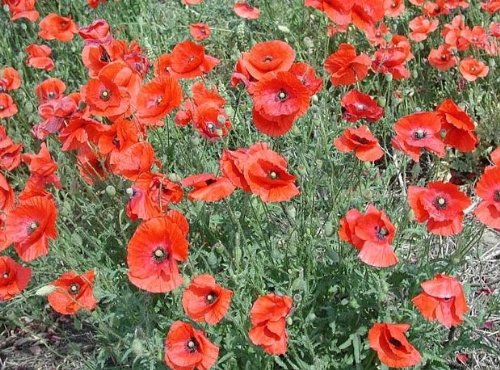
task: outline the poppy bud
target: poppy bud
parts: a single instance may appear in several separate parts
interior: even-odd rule
[[[179,182],[181,181],[181,177],[178,175],[174,173],[169,173],[168,175],[168,179],[172,181],[173,182]]]
[[[132,197],[134,192],[134,190],[130,187],[126,189],[126,194],[130,197]]]
[[[393,78],[392,74],[388,73],[386,75],[385,73],[385,78],[387,82],[391,82],[393,79]]]
[[[293,321],[291,317],[288,317],[286,321],[287,321],[287,325],[292,325]]]
[[[333,235],[334,231],[332,222],[331,221],[327,221],[324,226],[324,232],[325,236],[329,237]]]
[[[134,338],[134,339],[131,345],[131,349],[133,353],[139,356],[140,355],[144,353],[144,349],[145,350],[141,340],[137,339],[139,338]]]
[[[311,100],[315,103],[319,101],[319,99],[317,95],[315,93],[311,98]]]
[[[199,145],[201,141],[199,137],[197,136],[193,136],[191,139],[191,143],[195,146],[198,146]]]
[[[55,291],[56,287],[52,285],[45,285],[47,286],[43,286],[36,291],[35,294],[35,295],[40,296],[46,296]]]
[[[280,25],[278,25],[278,28],[281,32],[286,33],[290,33],[290,31],[288,27]]]
[[[293,220],[295,220],[296,215],[296,211],[295,207],[291,206],[290,207],[286,207],[286,209],[285,209],[288,216],[289,217]]]
[[[384,97],[378,97],[377,99],[379,104],[381,107],[385,107],[386,105],[386,98]]]
[[[306,175],[307,174],[307,170],[305,166],[303,165],[299,165],[297,168],[298,173],[302,175]]]
[[[112,185],[108,185],[105,190],[108,196],[113,197],[116,195],[116,190],[114,186]]]

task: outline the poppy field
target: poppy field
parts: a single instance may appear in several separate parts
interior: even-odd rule
[[[161,369],[184,370],[233,369],[500,369],[500,271],[500,74],[500,0],[251,0],[0,0],[0,239],[0,369]]]

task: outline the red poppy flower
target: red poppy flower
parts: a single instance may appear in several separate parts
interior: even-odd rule
[[[182,89],[178,81],[172,77],[162,77],[154,79],[150,82],[146,84],[140,89],[136,103],[137,107],[137,117],[142,124],[149,125],[163,125],[162,119],[181,104],[182,94]]]
[[[205,322],[212,325],[216,324],[221,321],[228,311],[233,292],[218,285],[215,280],[211,275],[205,274],[194,278],[184,292],[182,298],[182,303],[187,316],[192,320],[198,322]]]
[[[385,16],[392,17],[397,17],[404,13],[405,9],[405,7],[404,0],[384,0],[384,4]]]
[[[10,243],[14,243],[16,251],[21,259],[27,263],[41,256],[48,254],[48,243],[49,239],[53,240],[57,237],[56,225],[57,211],[55,203],[53,199],[49,197],[34,197],[18,203],[20,204],[8,213],[5,227],[6,233]]]
[[[14,203],[15,197],[14,192],[4,175],[3,176],[0,172],[0,211],[5,212],[9,211],[12,207]]]
[[[395,80],[400,80],[408,78],[410,76],[410,72],[406,67],[405,63],[414,57],[411,51],[411,47],[405,36],[395,35],[387,46],[376,51],[374,55],[371,67],[374,72],[378,73],[391,74]]]
[[[357,158],[362,161],[375,161],[381,158],[384,154],[380,146],[377,138],[372,134],[367,126],[363,125],[358,128],[347,128],[340,137],[334,140],[334,144],[337,149],[342,152],[354,152]]]
[[[130,107],[130,93],[124,88],[120,88],[118,85],[108,78],[100,75],[104,69],[102,69],[98,79],[92,79],[85,85],[81,89],[82,100],[87,104],[90,113],[97,116],[114,117],[124,114]]]
[[[134,121],[121,118],[115,121],[112,125],[104,125],[100,124],[96,125],[89,125],[90,122],[87,120],[83,123],[89,134],[93,137],[93,141],[96,141],[99,154],[110,157],[110,162],[118,162],[119,160],[120,153],[138,143],[141,138],[140,129],[139,125]],[[132,159],[139,161],[139,158]]]
[[[219,348],[207,339],[203,331],[194,329],[190,324],[179,321],[175,321],[172,325],[165,339],[165,349],[164,362],[173,370],[185,370],[189,369],[196,370],[207,370],[213,367],[217,360],[219,353]]]
[[[58,133],[66,121],[70,119],[77,110],[80,102],[79,94],[71,94],[70,96],[66,96],[56,100],[50,100],[40,105],[38,111],[39,115],[45,120],[34,125],[31,131],[34,136],[40,140],[44,140],[51,134]]]
[[[97,127],[101,126],[100,122],[91,119],[87,119],[77,116],[70,119],[66,127],[61,130],[59,135],[59,139],[61,142],[61,151],[77,150],[87,145],[90,140],[91,136],[90,132],[94,131],[98,131]]]
[[[356,55],[356,50],[352,45],[343,43],[342,42],[336,52],[327,57],[324,63],[324,68],[330,75],[330,80],[334,86],[349,85],[361,81],[367,76],[371,61],[369,56],[363,53],[359,55]]]
[[[54,291],[48,295],[48,304],[57,312],[64,315],[72,315],[82,309],[92,310],[96,307],[97,303],[93,293],[93,289],[95,274],[94,270],[90,270],[81,275],[71,271],[63,273],[58,279],[50,284],[55,287]]]
[[[195,40],[200,41],[207,39],[211,34],[212,32],[210,28],[207,24],[203,23],[195,23],[197,24],[192,24],[189,26],[189,30],[190,34]]]
[[[15,21],[22,18],[28,19],[29,21],[34,22],[39,18],[39,12],[35,8],[36,0],[5,0],[2,2],[9,6],[9,11],[11,14],[11,20]]]
[[[250,186],[248,184],[244,176],[244,167],[249,155],[249,149],[244,148],[233,151],[224,148],[220,163],[220,167],[224,176],[228,178],[232,182],[234,186],[247,192],[251,192]],[[265,145],[266,150],[268,145],[262,144]]]
[[[444,39],[444,42],[451,47],[456,49],[459,51],[464,51],[470,48],[471,42],[469,35],[470,35],[470,28],[466,26],[464,17],[462,15],[458,15],[453,18],[452,23],[445,24],[441,33]]]
[[[18,167],[20,163],[21,159],[21,153],[23,146],[22,144],[16,144],[7,136],[6,131],[4,126],[0,126],[0,167],[1,169],[10,171]]]
[[[496,12],[500,11],[500,1],[498,0],[486,0],[486,1],[481,3],[481,9],[482,9],[492,14],[496,13]]]
[[[427,223],[427,228],[430,233],[437,235],[448,236],[455,235],[461,232],[463,227],[462,223],[464,216],[464,209],[470,205],[470,199],[453,184],[441,182],[430,182],[427,187],[410,186],[408,190],[408,202],[414,213],[416,221],[420,223]]]
[[[342,27],[346,27],[350,24],[352,20],[351,15],[351,11],[356,0],[305,0],[305,6],[309,6],[319,10],[325,13],[328,18],[335,24]]]
[[[182,4],[189,5],[195,5],[200,4],[204,1],[202,0],[181,0]]]
[[[386,38],[390,37],[390,29],[383,23],[382,23],[377,27],[371,27],[365,30],[365,35],[369,43],[373,46],[379,46],[386,47],[387,42]]]
[[[290,72],[279,72],[263,78],[249,88],[254,104],[252,113],[255,126],[260,131],[270,136],[281,136],[287,133],[291,128],[295,120],[305,114],[310,104],[310,92],[295,75]]]
[[[28,285],[32,275],[31,268],[29,267],[25,267],[15,262],[10,256],[0,256],[0,302],[9,300],[22,292]]]
[[[432,49],[428,57],[428,60],[431,66],[440,70],[444,71],[448,70],[456,65],[459,59],[453,55],[452,48],[449,46],[444,44],[439,46],[438,49]]]
[[[193,187],[193,190],[188,195],[189,200],[196,200],[208,202],[217,202],[230,196],[235,191],[235,187],[226,177],[215,177],[214,175],[207,173],[192,175],[182,180],[181,183],[183,187]]]
[[[493,167],[488,167],[480,178],[476,185],[475,192],[482,200],[474,211],[475,216],[483,223],[489,227],[496,229],[500,229],[500,163],[497,163],[497,165]]]
[[[17,106],[10,95],[6,93],[0,93],[0,119],[5,118],[9,118],[17,114],[18,110]]]
[[[10,67],[5,67],[7,68],[0,69],[0,94],[11,90],[17,90],[21,85],[21,79],[19,73],[14,68]]]
[[[453,277],[442,274],[438,274],[432,279],[424,282],[420,285],[424,291],[412,299],[412,302],[426,319],[431,321],[436,320],[446,327],[456,326],[462,323],[464,314],[468,311],[467,303],[462,285]]]
[[[196,107],[193,111],[192,119],[194,128],[205,138],[212,141],[220,139],[227,136],[232,125],[226,112],[221,108],[211,103],[207,103]]]
[[[88,4],[90,8],[94,9],[98,7],[98,6],[107,2],[107,0],[87,0],[87,4]]]
[[[174,77],[181,79],[192,79],[208,73],[220,63],[220,60],[205,53],[205,48],[202,46],[191,41],[184,41],[179,43],[175,46],[170,54],[162,54],[155,63],[155,77],[172,75]]]
[[[35,92],[38,99],[39,104],[43,104],[50,100],[57,100],[63,97],[63,94],[66,89],[66,86],[64,82],[57,78],[49,78],[38,84],[35,88]]]
[[[422,359],[420,354],[407,339],[405,334],[410,328],[410,324],[375,323],[370,329],[368,333],[368,339],[370,347],[377,352],[380,361],[386,366],[396,368],[404,368],[414,366],[421,362]]]
[[[58,167],[57,163],[53,161],[45,143],[42,143],[38,154],[23,154],[22,159],[29,167],[30,173],[30,177],[29,181],[35,183],[40,187],[43,187],[47,184],[53,184],[57,189],[62,187],[59,177],[56,173]]]
[[[482,78],[488,75],[489,67],[481,61],[479,61],[472,57],[467,57],[461,61],[459,66],[459,70],[466,81],[473,82],[478,78]]]
[[[280,40],[273,40],[255,44],[248,52],[242,54],[239,60],[240,63],[241,73],[245,74],[247,73],[255,82],[260,80],[272,72],[276,73],[288,71],[291,67],[295,59],[296,53],[289,44]]]
[[[287,345],[288,335],[286,329],[286,319],[290,312],[292,307],[293,301],[289,296],[281,296],[273,294],[268,294],[258,298],[254,303],[250,312],[252,327],[249,332],[249,336],[252,343],[261,347],[267,354],[278,355],[285,354],[287,350]]]
[[[68,17],[64,17],[54,13],[50,13],[44,18],[40,21],[39,26],[40,30],[38,36],[46,40],[57,40],[61,42],[67,42],[73,40],[74,34],[78,32],[78,28],[76,24],[72,19]]]
[[[384,18],[385,11],[384,6],[384,1],[359,0],[355,0],[354,4],[351,11],[352,22],[361,30],[365,30],[370,27],[374,26],[380,21]]]
[[[287,201],[301,193],[295,184],[296,177],[288,173],[287,168],[287,161],[277,153],[264,147],[249,155],[244,165],[244,177],[252,193],[257,195],[265,202],[276,202]]]
[[[416,42],[420,42],[427,39],[428,35],[436,30],[440,22],[436,19],[429,19],[424,16],[419,16],[409,21],[409,26],[412,32],[410,32],[409,37],[412,40]]]
[[[384,109],[378,105],[376,101],[368,95],[361,92],[355,89],[353,89],[342,97],[341,104],[343,113],[342,117],[349,122],[355,122],[361,119],[365,119],[370,122],[375,122],[382,118],[384,114]]]
[[[163,216],[150,219],[139,225],[128,244],[127,251],[128,276],[131,283],[141,289],[154,293],[163,293],[171,291],[175,289],[181,285],[183,281],[179,271],[177,263],[186,260],[188,256],[188,243],[186,236],[177,223],[167,216]]]
[[[27,66],[39,69],[43,69],[47,71],[53,70],[55,66],[54,62],[51,58],[52,49],[45,45],[31,44],[25,49],[28,55],[26,62]]]
[[[146,220],[155,217],[161,216],[168,208],[172,203],[177,204],[182,200],[183,194],[182,188],[177,184],[169,180],[167,176],[159,173],[151,173],[147,172],[140,175],[131,187],[132,193],[126,207],[127,216],[133,220],[140,219]]]
[[[395,124],[394,129],[397,135],[393,138],[392,143],[395,148],[404,152],[411,157],[414,161],[418,162],[422,149],[428,150],[443,158],[445,154],[445,147],[441,137],[441,126],[442,124],[440,114],[433,112],[420,112],[401,117]]]
[[[107,21],[103,19],[98,19],[92,23],[88,26],[79,28],[78,32],[80,36],[84,41],[85,45],[104,45],[109,44],[113,41],[113,37],[110,31],[110,27]]]
[[[250,5],[245,1],[241,1],[234,4],[233,9],[234,11],[239,17],[251,20],[254,20],[259,18],[261,14],[261,11],[257,8]]]
[[[317,94],[321,90],[323,86],[323,82],[322,78],[318,77],[313,67],[306,63],[301,62],[297,62],[292,65],[289,72],[295,75],[309,91],[310,96]]]
[[[139,175],[145,172],[149,172],[153,164],[159,164],[159,162],[155,156],[154,150],[151,144],[147,142],[139,142],[119,152],[112,152],[109,160],[111,171],[115,174],[125,177],[126,179],[133,180],[137,179]]]
[[[83,147],[79,149],[76,157],[77,161],[77,166],[79,171],[82,178],[87,184],[92,185],[97,181],[103,181],[108,176],[109,170],[105,162],[106,158],[103,157],[90,148],[86,147]]]
[[[365,214],[360,213],[357,209],[350,209],[345,216],[340,221],[339,238],[349,243],[359,250],[359,258],[368,265],[376,267],[389,267],[394,265],[399,261],[392,248],[391,244],[395,235],[395,228],[385,213],[376,209],[373,205],[369,205]]]
[[[446,131],[446,135],[444,138],[444,143],[463,152],[471,152],[475,150],[478,140],[475,131],[475,125],[473,120],[451,99],[445,99],[435,110],[441,115],[443,122],[442,129]]]

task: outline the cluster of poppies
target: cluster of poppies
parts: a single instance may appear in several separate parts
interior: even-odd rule
[[[141,220],[126,248],[127,275],[131,285],[151,293],[167,293],[182,286],[184,280],[178,268],[189,256],[189,223],[184,214],[170,207],[183,201],[186,187],[189,201],[221,202],[238,189],[258,197],[264,202],[285,202],[301,194],[294,175],[288,172],[288,161],[264,142],[234,149],[224,148],[219,163],[220,175],[209,173],[194,174],[181,179],[161,173],[162,166],[147,135],[166,120],[175,111],[172,119],[178,127],[192,126],[202,138],[214,142],[229,135],[232,125],[223,96],[205,78],[221,61],[205,52],[205,47],[191,40],[182,41],[152,62],[137,42],[115,39],[105,19],[80,28],[71,18],[52,13],[40,20],[38,37],[49,42],[71,42],[77,34],[84,41],[81,57],[89,78],[77,92],[67,93],[64,81],[53,77],[40,82],[35,89],[40,120],[32,129],[33,136],[43,142],[50,136],[59,139],[61,152],[75,152],[79,173],[90,186],[113,175],[130,184],[125,212],[131,220]],[[411,77],[406,63],[413,58],[410,40],[419,43],[438,28],[440,16],[470,5],[465,1],[409,1],[422,9],[423,14],[410,21],[410,36],[392,35],[382,21],[386,17],[397,17],[404,12],[404,1],[327,0],[305,0],[305,5],[323,11],[332,22],[328,33],[345,32],[351,23],[363,32],[370,44],[378,48],[372,56],[357,52],[355,46],[343,42],[324,62],[324,68],[333,86],[348,86],[364,80],[371,71],[399,80]],[[0,129],[0,169],[11,172],[24,163],[31,173],[22,191],[15,194],[6,177],[0,173],[0,253],[12,246],[21,261],[28,263],[49,253],[49,241],[57,239],[57,204],[49,188],[62,189],[55,161],[46,143],[41,143],[39,153],[22,153],[23,145],[13,142],[2,125]],[[242,84],[252,99],[252,119],[257,130],[273,138],[287,134],[299,118],[305,115],[324,83],[310,64],[296,61],[296,51],[284,40],[261,41],[238,57],[230,83],[235,88]],[[500,228],[500,148],[491,153],[492,165],[486,168],[474,190],[480,199],[473,209],[471,199],[456,185],[438,180],[423,186],[409,185],[406,194],[416,222],[424,224],[432,235],[451,236],[461,233],[465,215],[471,212],[488,227]],[[473,152],[479,142],[474,121],[453,99],[445,99],[434,111],[411,113],[395,122],[392,146],[418,162],[423,150],[444,158],[447,147],[462,152]],[[351,208],[340,221],[339,238],[355,247],[362,262],[379,269],[396,265],[399,261],[392,244],[397,230],[386,213],[370,203],[364,212]],[[286,354],[288,334],[286,326],[294,301],[287,295],[269,294],[258,297],[250,310],[250,341],[272,355]],[[461,324],[468,309],[462,285],[454,277],[440,274],[421,284],[422,292],[411,300],[422,316],[448,327]],[[216,363],[220,349],[208,339],[205,332],[186,322],[176,320],[165,337],[165,362],[173,369],[209,369]],[[481,26],[467,27],[461,15],[443,28],[444,44],[431,52],[428,63],[443,71],[459,63],[455,53],[475,48],[497,56],[498,23],[492,23],[487,33]],[[212,275],[195,275],[182,293],[182,306],[190,321],[214,325],[222,321],[229,309],[234,292],[218,284]],[[52,309],[62,314],[74,314],[81,309],[93,310],[98,303],[93,293],[95,271],[64,273],[44,290]],[[368,334],[368,341],[383,363],[392,367],[414,366],[421,361],[421,355],[406,339],[409,324],[374,323]],[[333,143],[340,152],[353,152],[360,161],[376,161],[384,156],[384,150],[367,125],[347,128]],[[341,98],[342,118],[349,123],[380,121],[385,111],[371,95],[353,88]],[[0,301],[12,299],[28,287],[33,271],[8,256],[0,256]],[[21,77],[13,67],[0,69],[0,119],[12,118],[19,110],[10,93],[21,86]],[[30,44],[26,49],[26,66],[51,71],[56,67],[48,45]],[[13,21],[23,18],[35,23],[39,16],[33,0],[2,0],[8,7]],[[487,75],[489,67],[469,56],[461,61],[459,70],[468,82]],[[258,19],[261,11],[245,2],[236,2],[233,9],[238,16],[250,20]],[[207,24],[190,24],[189,32],[196,41],[207,39],[212,31]],[[498,1],[483,2],[482,8],[492,14],[500,9]],[[203,77],[190,85],[191,96],[185,96],[181,83]],[[88,0],[88,5],[93,9],[107,0]],[[204,0],[181,0],[184,5],[197,5]]]
[[[252,116],[255,127],[263,133],[272,137],[277,137],[286,134],[292,127],[295,121],[306,113],[310,105],[311,97],[320,91],[323,85],[322,79],[317,76],[314,69],[305,62],[295,62],[296,54],[292,47],[284,41],[274,40],[255,44],[249,51],[242,54],[237,62],[230,83],[235,86],[241,83],[245,86],[252,98],[253,104]]]

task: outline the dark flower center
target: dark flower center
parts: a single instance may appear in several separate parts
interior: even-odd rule
[[[102,50],[101,56],[100,59],[101,62],[110,62],[111,60],[110,56],[109,55],[106,50]]]
[[[5,106],[4,105],[0,105],[0,111],[1,111],[5,110]]]
[[[425,138],[427,134],[423,129],[419,129],[414,132],[414,138],[418,140]]]
[[[377,226],[375,228],[377,237],[379,240],[383,240],[388,236],[389,232],[385,227]]]
[[[381,37],[381,32],[376,32],[375,36],[377,37]]]
[[[267,62],[266,63],[273,61],[273,57],[268,55],[263,58],[263,62]]]
[[[206,126],[209,131],[213,131],[215,128],[215,126],[213,122],[207,122]]]
[[[277,98],[281,101],[283,102],[284,101],[288,98],[288,94],[283,90],[280,90],[277,95]]]
[[[198,348],[198,344],[194,338],[190,338],[186,343],[186,349],[191,353],[192,353],[196,352]]]
[[[402,345],[400,341],[396,339],[391,337],[389,340],[390,343],[396,347],[401,347]]]
[[[445,61],[446,60],[448,59],[447,55],[443,54],[441,56],[441,60]]]
[[[80,285],[76,283],[72,283],[68,289],[69,294],[74,295],[78,294],[80,290]]]
[[[9,273],[8,272],[4,272],[2,276],[3,278],[7,279],[9,277]]]
[[[153,257],[155,261],[159,263],[164,261],[164,260],[168,258],[168,254],[163,247],[157,247],[153,252]]]
[[[444,301],[448,301],[451,300],[452,297],[444,297],[443,299]]]
[[[216,293],[212,291],[206,296],[206,301],[210,304],[214,303],[217,299],[218,297]]]
[[[56,95],[55,92],[51,91],[47,94],[48,99],[54,99]]]
[[[100,97],[103,101],[107,101],[110,100],[111,96],[111,94],[109,90],[106,89],[104,90],[100,93]]]
[[[500,190],[496,190],[494,193],[494,199],[496,202],[500,202]]]
[[[0,84],[0,93],[5,92],[5,90],[4,86],[1,86]]]
[[[157,97],[155,101],[155,104],[158,106],[162,103],[163,99],[161,96],[159,97]]]
[[[441,197],[437,197],[434,202],[435,207],[438,209],[445,209],[447,206],[447,202],[445,198]]]
[[[273,180],[278,178],[279,177],[277,173],[274,171],[272,171],[268,174],[269,178],[273,179]]]
[[[28,234],[31,234],[38,228],[39,224],[35,221],[31,223],[28,228]]]
[[[471,68],[471,72],[475,72],[476,71],[476,67],[472,66]]]

